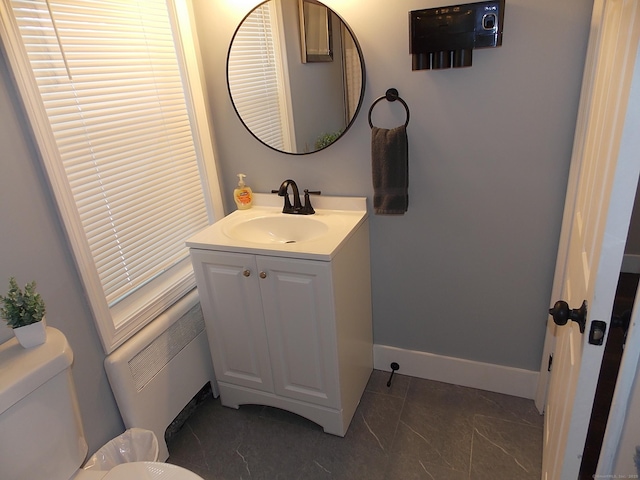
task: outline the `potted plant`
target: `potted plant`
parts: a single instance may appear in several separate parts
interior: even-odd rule
[[[342,130],[330,133],[324,133],[319,136],[316,140],[315,145],[314,144],[316,151],[324,148],[331,144],[341,136]]]
[[[36,282],[27,283],[23,291],[19,286],[15,278],[11,276],[10,281],[10,289],[6,296],[0,296],[0,316],[6,320],[8,326],[13,329],[14,333],[21,345],[25,348],[29,348],[44,343],[46,339],[46,326],[44,318],[45,314],[45,305],[39,293],[35,292]]]

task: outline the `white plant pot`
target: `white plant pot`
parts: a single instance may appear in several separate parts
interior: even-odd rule
[[[23,348],[31,348],[46,342],[46,322],[44,317],[41,321],[25,326],[13,329],[14,334]]]

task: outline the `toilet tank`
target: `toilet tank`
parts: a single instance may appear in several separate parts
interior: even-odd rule
[[[81,466],[87,454],[87,446],[82,427],[76,394],[71,372],[73,353],[64,335],[57,330],[47,326],[47,339],[45,344],[28,349],[22,348],[14,338],[0,345],[0,477],[4,480],[30,479],[69,480]]]

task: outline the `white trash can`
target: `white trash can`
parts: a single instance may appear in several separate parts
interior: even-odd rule
[[[111,440],[97,451],[84,465],[83,469],[87,470],[106,471],[111,469],[120,464],[132,462],[152,461],[155,462],[158,458],[158,443],[156,435],[152,431],[138,428],[132,428],[127,430],[121,435]]]

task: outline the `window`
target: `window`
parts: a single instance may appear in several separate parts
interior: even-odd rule
[[[208,225],[222,211],[201,89],[196,72],[188,73],[196,65],[185,3],[160,0],[3,0],[6,7],[2,15],[2,38],[18,83],[95,316],[107,354],[195,286],[185,239]]]

